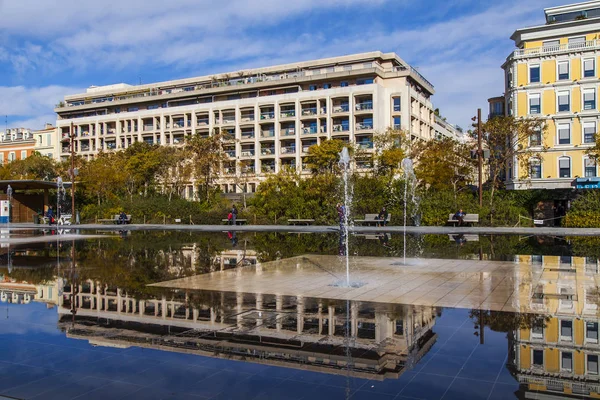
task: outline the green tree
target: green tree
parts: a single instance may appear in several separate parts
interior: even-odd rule
[[[385,132],[374,135],[375,161],[375,173],[379,175],[386,175],[391,178],[399,171],[401,162],[405,157],[407,153],[405,149],[408,145],[406,132],[389,128]]]
[[[499,116],[486,121],[482,128],[483,132],[482,137],[484,146],[489,152],[489,156],[486,160],[491,191],[489,205],[492,210],[497,189],[502,187],[507,172],[514,164],[518,165],[521,172],[520,179],[529,179],[531,162],[535,160],[541,162],[543,155],[547,148],[544,144],[545,128],[544,121],[540,119],[518,119],[512,116]],[[540,143],[539,147],[529,147],[530,139]],[[489,218],[494,218],[492,211]],[[476,138],[476,133],[471,134]]]
[[[193,176],[200,182],[204,192],[202,197],[208,202],[210,198],[211,189],[220,172],[222,162],[225,160],[225,154],[222,147],[222,143],[225,138],[223,132],[218,132],[206,138],[194,135],[186,142],[185,149],[190,158],[193,170]]]
[[[126,174],[122,157],[116,153],[110,153],[100,152],[94,159],[84,164],[80,172],[79,179],[87,192],[96,198],[98,205],[112,197],[114,197],[122,192],[126,178]]]
[[[339,161],[339,154],[344,147],[348,147],[350,153],[352,154],[354,149],[348,143],[335,139],[330,140],[323,140],[320,144],[311,146],[308,150],[308,154],[306,158],[306,161],[309,167],[314,174],[323,173],[328,173],[337,174],[340,172]]]
[[[167,193],[169,200],[172,199],[173,194],[181,195],[186,185],[192,178],[194,171],[194,165],[195,159],[192,155],[191,150],[187,147],[161,147],[159,151],[161,162],[157,172],[163,187],[163,193]]]
[[[25,159],[12,161],[1,168],[0,175],[5,179],[22,179],[45,180],[54,180],[57,176],[57,164],[52,158],[42,155],[38,152],[35,152]]]
[[[161,152],[158,145],[152,145],[145,142],[135,142],[121,153],[123,158],[126,174],[126,188],[131,200],[132,196],[143,188],[143,196],[147,196],[149,187],[154,184],[156,177],[162,165]]]
[[[431,140],[418,145],[417,160],[415,167],[415,173],[418,180],[424,185],[426,189],[441,190],[446,190],[450,189],[454,191],[455,195],[468,184],[475,171],[475,162],[471,159],[469,146],[449,138],[444,138],[440,140]]]

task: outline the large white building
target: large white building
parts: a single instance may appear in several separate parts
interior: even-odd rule
[[[71,123],[74,127],[76,153],[90,159],[99,152],[126,148],[137,141],[165,145],[182,145],[189,135],[207,136],[217,130],[226,131],[231,139],[223,143],[228,160],[224,162],[220,184],[224,192],[255,191],[257,184],[268,174],[288,167],[303,173],[309,172],[304,159],[309,147],[326,139],[337,139],[354,143],[368,154],[373,154],[373,135],[390,127],[400,128],[410,133],[412,139],[428,140],[437,137],[431,98],[435,89],[423,76],[394,53],[372,52],[215,75],[134,86],[123,84],[89,88],[85,93],[67,96],[56,109],[58,134],[61,141],[60,157],[68,157]],[[356,160],[356,168],[368,168],[373,164],[368,157]],[[241,173],[248,178],[242,190],[233,183]],[[191,181],[186,196],[194,195],[194,185]]]

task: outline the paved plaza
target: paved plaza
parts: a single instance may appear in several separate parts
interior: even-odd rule
[[[351,282],[361,287],[340,287],[345,281],[345,263],[342,257],[321,255],[308,255],[263,264],[256,266],[223,271],[159,283],[154,285],[174,288],[246,293],[255,293],[390,303],[448,307],[488,309],[498,311],[547,312],[547,307],[535,308],[532,304],[533,291],[539,282],[560,279],[574,288],[597,286],[597,275],[558,272],[550,265],[546,270],[534,271],[530,265],[512,262],[468,260],[408,259],[405,266],[401,258],[351,257]]]

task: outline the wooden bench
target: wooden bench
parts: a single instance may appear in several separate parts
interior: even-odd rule
[[[458,239],[464,239],[465,242],[470,242],[479,241],[479,235],[477,234],[448,234],[448,237],[450,241],[456,241],[458,237]]]
[[[365,214],[365,218],[357,220],[353,221],[356,223],[360,223],[364,225],[377,225],[384,221],[377,219],[379,218],[379,214]],[[385,225],[389,223],[391,219],[391,213],[388,213],[387,217],[385,221]]]
[[[306,225],[311,225],[316,221],[313,219],[288,219],[288,224],[291,225],[299,225],[297,224]]]
[[[472,225],[479,222],[479,214],[466,214],[464,218],[463,219],[463,223],[466,224],[470,224]],[[452,225],[455,226],[458,224],[458,220],[454,219],[454,214],[449,214],[449,217],[447,223]]]
[[[243,225],[247,223],[247,219],[236,219],[236,225]],[[227,219],[222,219],[222,222],[225,223],[229,223],[229,220]]]
[[[98,221],[96,222],[102,223],[106,223],[119,224],[120,222],[120,215],[114,215],[113,218],[105,219],[98,219]],[[127,219],[125,220],[125,224],[130,224],[132,219],[132,216],[130,215],[126,215]]]

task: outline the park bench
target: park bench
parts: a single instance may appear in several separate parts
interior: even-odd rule
[[[288,219],[288,224],[291,225],[311,225],[316,221],[313,219]]]
[[[448,234],[448,237],[450,241],[455,241],[458,239],[462,239],[466,242],[470,242],[479,241],[479,235],[477,234]]]
[[[103,219],[98,219],[98,222],[101,223],[107,223],[118,224],[120,220],[120,216],[118,215],[114,215],[113,218]],[[130,224],[131,222],[132,216],[130,215],[126,215],[127,219],[125,220],[125,224]]]
[[[72,215],[70,214],[62,214],[59,218],[55,218],[57,226],[58,225],[71,225],[71,221]],[[40,224],[48,225],[48,218],[47,216],[44,216],[40,217]]]
[[[375,225],[379,224],[384,221],[380,220],[379,219],[379,214],[365,214],[365,218],[363,219],[356,220],[353,222],[357,223],[361,223],[363,225]],[[388,213],[388,215],[385,221],[385,225],[389,223],[391,219],[391,213]]]
[[[236,225],[243,225],[247,223],[247,219],[238,219],[240,218],[236,219]],[[229,220],[225,218],[226,219],[222,219],[222,222],[228,224],[230,222]]]
[[[479,214],[466,214],[464,218],[463,219],[464,224],[470,224],[472,225],[479,222]],[[449,214],[449,217],[447,223],[456,226],[458,222],[458,220],[454,219],[454,214]]]

